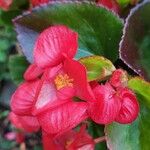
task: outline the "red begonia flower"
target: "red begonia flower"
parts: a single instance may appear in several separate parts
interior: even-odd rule
[[[77,126],[77,125],[88,117],[87,112],[87,103],[83,102],[72,102],[70,99],[70,102],[66,103],[63,104],[58,107],[54,108],[56,109],[51,109],[46,111],[42,113],[37,116],[39,121],[42,128],[46,133],[51,134],[59,135]]]
[[[36,117],[30,116],[20,116],[15,114],[15,113],[12,112],[9,114],[9,118],[11,122],[16,128],[26,132],[37,132],[40,128],[40,126],[38,120],[37,121]]]
[[[41,33],[37,39],[34,49],[34,59],[35,63],[37,66],[42,68],[51,67],[55,66],[59,64],[65,59],[64,55],[70,58],[73,58],[75,55],[77,50],[78,44],[78,37],[77,33],[71,30],[67,27],[62,25],[57,25],[48,28]]]
[[[108,83],[104,85],[100,85],[94,88],[93,91],[95,95],[96,99],[95,102],[90,102],[89,105],[89,114],[92,119],[97,123],[102,124],[108,124],[114,121],[119,112],[121,105],[119,97],[116,95],[116,91],[113,88],[109,83]]]
[[[0,8],[2,8],[4,10],[8,10],[10,7],[13,1],[14,0],[0,0]]]
[[[67,102],[70,101],[70,98],[77,96],[82,99],[87,101],[91,101],[94,99],[94,95],[88,83],[87,79],[86,70],[84,66],[82,65],[77,61],[67,58],[66,59],[63,65],[61,64],[55,67],[48,69],[44,74],[44,75],[46,79],[43,83],[43,84],[39,93],[39,95],[35,104],[34,110],[34,114],[37,114],[48,109],[53,108],[59,106],[59,105]]]
[[[39,92],[37,96],[37,99],[34,106],[33,113],[35,115],[44,111],[48,109],[51,109],[69,101],[70,101],[70,97],[71,98],[75,95],[75,91],[73,87],[72,80],[73,79],[69,79],[68,75],[64,73],[63,69],[61,64],[57,66],[46,70],[43,76],[42,77],[43,82],[41,85],[40,91]]]
[[[119,13],[120,10],[119,5],[116,1],[117,0],[98,0],[98,2],[97,3],[102,5],[109,9],[115,11],[113,12]]]
[[[123,87],[127,86],[128,79],[127,72],[121,69],[118,69],[114,71],[111,77],[109,82],[112,86],[116,88]]]
[[[133,122],[137,117],[139,112],[139,105],[137,99],[135,95],[132,91],[127,88],[123,88],[119,90],[118,91],[118,95],[120,96],[122,105],[121,104],[121,108],[119,112],[119,113],[116,118],[115,121],[121,123],[121,124],[125,124]]]
[[[53,148],[55,150],[55,149],[60,150],[94,150],[95,144],[94,140],[92,138],[86,131],[84,126],[82,126],[80,130],[81,131],[77,131],[71,130],[69,131],[64,133],[64,134],[54,139],[54,138],[46,134],[43,134],[43,140],[44,150],[48,150]]]
[[[35,98],[40,82],[39,80],[34,80],[36,81],[29,82],[25,82],[18,87],[18,88],[13,95],[11,99],[11,110],[18,115],[31,115],[33,105],[34,105]]]
[[[33,80],[37,79],[40,75],[43,75],[41,74],[45,71],[44,70],[38,67],[34,64],[31,64],[27,69],[25,73],[24,74],[24,79],[27,81]]]
[[[48,3],[50,1],[48,0],[30,0],[33,7],[37,6],[44,3]]]

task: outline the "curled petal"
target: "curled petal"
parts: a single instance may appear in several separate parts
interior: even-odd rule
[[[123,124],[127,124],[132,122],[137,118],[139,111],[139,105],[136,97],[134,93],[130,90],[126,88],[124,88],[119,91],[118,92],[120,96],[122,105],[121,104],[121,108],[119,112],[119,113],[116,118],[115,121],[120,123]]]
[[[59,135],[77,126],[77,125],[88,117],[87,114],[86,109],[87,111],[87,104],[83,102],[75,103],[77,102],[69,102],[62,105],[51,110],[51,109],[39,115],[38,114],[38,119],[41,125],[43,130],[49,134],[52,134]]]
[[[97,123],[102,124],[108,124],[113,122],[118,114],[121,106],[120,100],[118,96],[116,94],[114,90],[111,86],[111,85],[107,83],[106,85],[100,85],[94,88],[93,92],[94,92],[96,98],[95,102],[90,102],[89,105],[89,114],[92,119]]]
[[[58,26],[54,26],[50,27],[42,32],[39,36],[36,42],[34,49],[34,60],[36,65],[42,68],[51,67],[55,66],[59,64],[65,59],[64,55],[70,57],[68,58],[72,58],[75,56],[77,49],[78,45],[78,41],[77,40],[78,36],[77,33],[76,33],[65,26],[61,25],[56,25]]]
[[[86,70],[84,66],[78,62],[78,61],[66,58],[65,62],[64,63],[64,70],[68,75],[69,77],[73,79],[74,89],[75,87],[76,92],[76,96],[80,97],[82,99],[87,101],[91,101],[95,99],[94,95],[89,85],[87,78]]]
[[[28,81],[33,80],[34,80],[40,76],[41,74],[42,76],[43,70],[42,69],[38,67],[34,64],[30,65],[24,74],[24,79]]]
[[[25,82],[19,86],[20,87],[16,90],[11,99],[11,107],[12,111],[18,115],[29,115],[31,114],[32,108],[34,104],[36,94],[40,81],[38,80],[31,82]]]
[[[110,84],[114,87],[116,88],[123,87],[127,86],[128,78],[127,72],[121,69],[118,69],[114,71],[111,78],[110,79]]]
[[[29,132],[37,132],[39,129],[40,128],[38,120],[37,121],[36,117],[30,116],[21,116],[14,114],[16,113],[11,112],[9,115],[9,118],[13,125],[17,128],[24,131]]]

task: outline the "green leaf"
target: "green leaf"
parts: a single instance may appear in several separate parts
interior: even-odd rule
[[[16,146],[16,142],[12,141],[8,141],[5,139],[0,135],[0,149],[3,150],[8,150],[12,149]]]
[[[150,109],[150,83],[145,81],[144,79],[137,77],[133,77],[135,78],[131,78],[128,83],[128,87],[135,91],[136,93],[141,95],[144,99],[143,104],[144,102],[146,106],[147,105]]]
[[[129,3],[130,5],[131,0],[116,0],[121,7],[126,7]]]
[[[105,130],[107,137],[107,144],[108,148],[110,148],[112,150],[140,150],[139,145],[139,134],[138,123],[138,119],[137,121],[129,125],[122,125],[118,123],[112,123],[111,125],[107,125],[105,128]]]
[[[79,50],[76,58],[80,58],[84,56],[88,56],[92,54],[104,56],[114,62],[118,57],[118,52],[119,42],[121,38],[123,25],[121,19],[117,16],[104,8],[98,6],[94,3],[86,2],[54,2],[53,4],[45,5],[35,9],[30,13],[26,13],[19,17],[15,19],[14,23],[15,23],[16,30],[18,34],[18,39],[25,55],[30,62],[32,62],[33,57],[32,53],[35,41],[40,32],[41,32],[48,27],[57,24],[62,24],[67,26],[79,33]]]
[[[146,80],[150,81],[150,57],[150,21],[149,17],[150,11],[150,1],[146,1],[136,6],[131,12],[129,16],[126,21],[126,23],[124,29],[124,35],[122,41],[120,45],[120,56],[123,61],[132,69],[141,76],[145,78]]]
[[[15,84],[20,84],[23,80],[23,75],[25,71],[28,66],[29,65],[24,56],[16,55],[12,55],[11,57],[10,55],[9,62],[9,68],[11,77]]]
[[[99,81],[107,79],[112,73],[115,69],[114,64],[113,66],[112,62],[105,58],[100,56],[88,56],[90,57],[85,57],[80,59],[79,61],[85,66],[87,70],[88,80],[90,81],[97,80]]]
[[[150,135],[150,129],[149,131],[150,123],[150,94],[150,84],[147,82],[139,78],[134,78],[129,81],[129,87],[133,90],[134,90],[137,95],[140,105],[140,112],[139,116],[137,120],[131,124],[127,125],[123,125],[116,123],[114,123],[105,127],[105,131],[107,136],[107,144],[108,148],[111,148],[111,150],[149,150],[150,146],[150,138],[148,138]]]
[[[7,25],[12,26],[12,19],[21,13],[21,11],[19,10],[11,10],[9,11],[1,11],[0,16],[0,18],[2,23]]]
[[[29,9],[29,1],[27,0],[13,0],[13,2],[10,8],[10,10],[25,10]]]

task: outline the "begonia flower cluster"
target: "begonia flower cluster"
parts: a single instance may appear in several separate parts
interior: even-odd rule
[[[55,25],[44,30],[38,37],[35,44],[33,53],[34,57],[34,61],[25,72],[24,77],[25,81],[20,85],[11,98],[11,111],[10,119],[15,126],[15,127],[27,132],[36,132],[42,130],[44,150],[49,150],[51,146],[51,150],[75,150],[79,149],[84,150],[94,150],[95,143],[92,137],[86,132],[86,127],[81,125],[80,131],[72,130],[86,120],[91,120],[99,124],[109,124],[115,121],[124,124],[133,122],[137,118],[139,110],[139,105],[135,95],[127,86],[128,78],[126,72],[121,69],[116,70],[105,84],[101,84],[96,81],[89,82],[87,76],[87,71],[84,65],[74,58],[77,52],[78,46],[78,34],[64,25]]]

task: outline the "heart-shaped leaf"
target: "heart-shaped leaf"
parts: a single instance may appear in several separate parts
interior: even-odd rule
[[[10,55],[9,62],[9,68],[11,77],[15,84],[18,84],[22,82],[23,80],[23,75],[25,71],[28,66],[29,65],[24,56],[16,55],[12,55],[11,57]]]
[[[129,81],[129,87],[136,92],[138,99],[140,103],[141,108],[139,116],[137,120],[131,124],[126,125],[122,125],[117,123],[114,123],[105,127],[105,132],[107,136],[107,146],[112,150],[135,150],[149,150],[149,147],[150,139],[146,137],[149,137],[150,135],[150,129],[149,131],[150,122],[149,117],[150,119],[150,94],[149,96],[150,90],[150,84],[141,79],[137,78],[134,78]]]
[[[97,80],[103,80],[110,76],[115,69],[114,64],[113,66],[112,62],[105,58],[100,56],[88,56],[90,57],[86,57],[82,58],[79,60],[86,68],[88,76],[88,80],[90,81]]]
[[[138,5],[137,6],[137,7],[132,10],[128,18],[127,18],[124,30],[124,35],[122,41],[120,45],[120,56],[123,61],[131,68],[137,73],[145,78],[145,79],[150,80],[150,56],[150,50],[149,52],[150,46],[150,21],[149,17],[150,11],[150,1],[147,1],[143,3]]]
[[[67,26],[79,33],[79,50],[76,59],[84,56],[88,56],[93,54],[102,55],[108,58],[113,61],[117,60],[118,54],[118,44],[120,40],[123,26],[121,21],[118,16],[109,11],[104,8],[98,6],[94,3],[86,2],[67,2],[65,3],[55,2],[47,5],[41,6],[35,9],[30,13],[25,13],[21,16],[16,18],[14,22],[18,35],[18,39],[25,55],[30,62],[33,62],[33,57],[32,53],[36,38],[43,30],[50,26],[57,24],[62,24]]]

